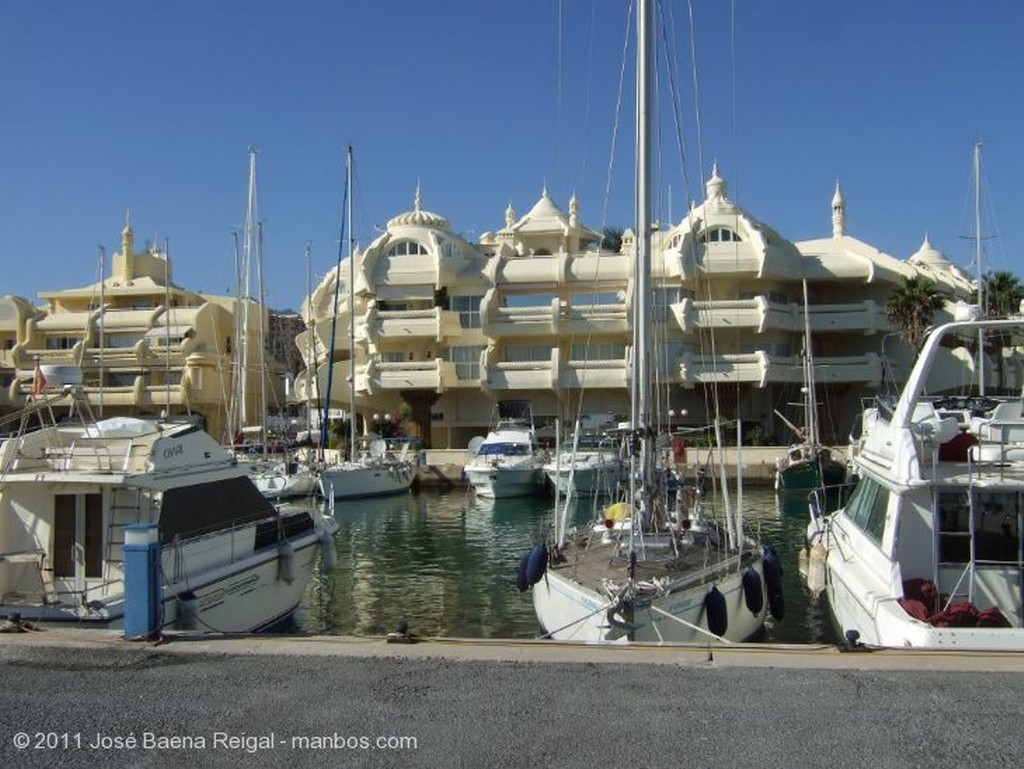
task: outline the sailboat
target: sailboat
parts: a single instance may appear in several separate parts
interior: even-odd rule
[[[632,402],[627,442],[630,463],[628,499],[607,507],[602,525],[571,532],[558,520],[554,543],[536,545],[521,561],[517,584],[521,590],[531,585],[534,608],[547,638],[600,643],[728,641],[747,640],[762,631],[768,604],[780,599],[780,569],[775,551],[759,546],[743,535],[740,517],[730,518],[727,532],[703,516],[703,500],[698,495],[690,509],[680,510],[673,523],[663,501],[662,476],[656,472],[656,432],[652,417],[651,351],[647,342],[651,309],[651,156],[650,95],[652,79],[652,1],[639,0],[637,12],[637,242],[634,297]]]
[[[265,353],[266,347],[264,287],[264,268],[262,226],[258,219],[256,150],[253,146],[250,150],[249,179],[244,241],[237,267],[241,317],[238,327],[238,374],[236,390],[237,399],[238,431],[241,441],[236,441],[236,451],[243,460],[253,483],[263,496],[272,499],[292,499],[312,496],[316,493],[318,478],[314,470],[294,457],[268,456],[266,377]],[[259,396],[260,425],[253,427],[246,425],[247,394],[250,346],[247,336],[250,329],[248,314],[252,308],[250,297],[250,282],[254,256],[256,264],[259,298],[257,303],[259,336],[258,352],[261,381]],[[261,440],[254,446],[247,445],[246,436],[257,433]]]
[[[804,352],[803,359],[804,427],[797,427],[776,411],[776,413],[802,440],[788,448],[786,453],[776,459],[775,489],[780,490],[807,490],[833,487],[843,484],[846,478],[846,463],[835,456],[830,448],[821,444],[818,422],[818,408],[815,384],[810,326],[807,282],[805,278],[802,282],[804,313]]]
[[[416,475],[416,466],[406,441],[398,453],[391,452],[383,438],[359,441],[356,434],[355,397],[355,341],[354,292],[355,267],[354,240],[352,229],[352,200],[353,150],[350,145],[347,152],[346,203],[346,224],[349,233],[348,248],[349,374],[349,456],[341,461],[321,467],[319,483],[321,492],[326,499],[343,499],[381,496],[404,493],[409,490]],[[333,367],[334,338],[337,324],[337,287],[340,283],[341,264],[338,260],[327,390],[321,424],[321,447],[326,446],[326,433]]]

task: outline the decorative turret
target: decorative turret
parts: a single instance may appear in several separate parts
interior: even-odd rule
[[[515,211],[510,201],[505,211],[505,217],[506,227],[510,228],[514,225],[516,220],[516,216]]]
[[[447,219],[437,214],[423,210],[423,201],[419,182],[417,182],[414,198],[414,210],[392,218],[388,223],[388,228],[410,225],[416,225],[432,227],[447,230],[450,226]]]
[[[846,216],[845,201],[841,191],[839,182],[837,180],[834,195],[832,201],[832,213],[833,235],[834,238],[844,237],[846,233]]]
[[[718,175],[717,161],[713,165],[712,175],[706,184],[706,194],[708,200],[725,200],[727,196],[727,182]]]
[[[128,282],[134,279],[133,265],[134,249],[134,235],[130,223],[130,210],[126,210],[125,221],[125,226],[122,232],[122,247],[123,281]]]

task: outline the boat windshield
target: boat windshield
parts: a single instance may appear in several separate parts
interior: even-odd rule
[[[507,442],[498,442],[481,445],[478,455],[528,455],[530,452],[530,447],[526,444],[519,444]]]

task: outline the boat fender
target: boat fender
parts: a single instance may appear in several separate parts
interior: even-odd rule
[[[196,630],[198,626],[199,600],[191,590],[181,593],[177,596],[178,604],[177,628],[181,630]]]
[[[337,556],[334,544],[334,540],[331,533],[324,531],[320,537],[320,542],[322,566],[322,572],[327,573],[333,572],[337,564]]]
[[[717,636],[724,636],[728,628],[728,615],[725,596],[719,591],[717,587],[712,587],[705,597],[705,610],[708,629]]]
[[[294,549],[289,542],[281,542],[278,547],[279,567],[279,579],[287,584],[291,584],[294,580]]]
[[[742,583],[744,593],[745,603],[748,609],[756,616],[760,615],[764,607],[764,597],[762,581],[760,574],[752,567],[743,572]]]
[[[516,582],[516,587],[519,592],[525,592],[529,586],[529,582],[527,578],[527,566],[529,558],[529,552],[522,559],[519,565]]]
[[[526,569],[526,577],[529,585],[533,585],[539,582],[546,571],[548,556],[546,545],[540,544],[535,546],[528,555]]]
[[[782,586],[782,566],[775,548],[768,544],[764,549],[763,569],[769,609],[773,617],[778,620],[782,620],[785,614]]]

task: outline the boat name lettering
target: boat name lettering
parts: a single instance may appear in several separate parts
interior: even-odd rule
[[[172,446],[163,449],[163,459],[171,459],[180,456],[184,454],[184,447],[182,443],[177,443]]]

